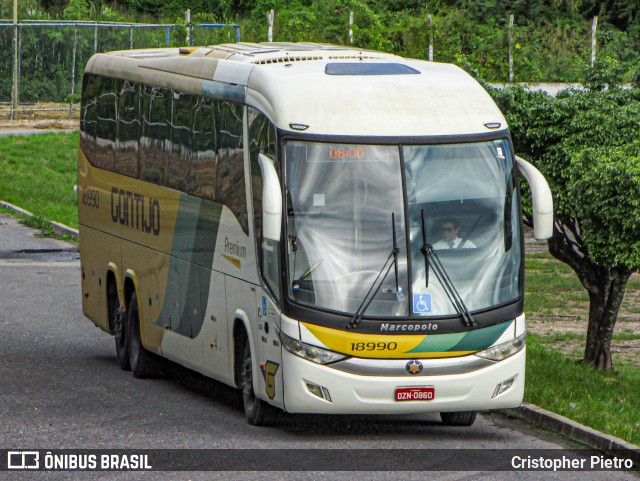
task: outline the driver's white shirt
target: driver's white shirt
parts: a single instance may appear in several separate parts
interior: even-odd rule
[[[456,239],[452,241],[447,241],[442,239],[433,244],[433,247],[435,250],[454,249],[458,248],[463,239],[457,236]],[[470,248],[475,248],[477,247],[474,243],[468,240],[462,245],[461,249]]]

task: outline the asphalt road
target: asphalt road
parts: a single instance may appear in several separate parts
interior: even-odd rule
[[[576,447],[563,439],[495,414],[480,416],[471,428],[444,427],[437,416],[285,416],[277,427],[261,428],[251,427],[245,421],[239,396],[235,390],[170,364],[166,365],[165,374],[156,379],[137,380],[116,365],[113,338],[96,328],[81,314],[80,263],[72,245],[49,239],[38,239],[30,229],[17,225],[11,217],[0,214],[0,449],[125,448],[303,448],[307,449],[364,448],[440,449],[483,448],[491,450]],[[539,472],[411,472],[411,457],[406,455],[404,472],[249,472],[51,473],[40,473],[40,479],[365,479],[457,479],[461,480],[544,479],[639,479],[630,473],[566,472],[561,473]],[[19,475],[0,471],[0,479],[34,479],[38,474]],[[450,458],[455,469],[455,452]],[[389,459],[389,463],[398,464],[398,459]]]

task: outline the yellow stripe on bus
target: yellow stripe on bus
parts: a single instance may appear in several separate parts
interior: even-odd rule
[[[219,254],[237,268],[240,269],[241,267],[241,263],[240,259],[224,254]]]
[[[476,351],[438,351],[420,352],[415,350],[425,338],[424,334],[414,335],[364,334],[328,328],[305,323],[300,323],[305,327],[327,348],[333,351],[362,358],[399,359],[432,358],[440,358],[457,357],[470,354]]]

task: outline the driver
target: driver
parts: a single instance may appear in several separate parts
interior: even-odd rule
[[[440,228],[442,232],[442,238],[436,242],[433,246],[434,250],[454,249],[463,248],[474,248],[478,247],[474,243],[467,239],[459,238],[460,228],[460,224],[457,218],[447,218],[440,221]]]

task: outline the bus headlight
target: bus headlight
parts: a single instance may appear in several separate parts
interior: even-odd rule
[[[513,339],[474,354],[477,356],[496,361],[501,361],[515,354],[523,349],[525,345],[526,333],[525,333]]]
[[[281,331],[280,334],[280,338],[283,346],[290,352],[295,355],[319,364],[327,364],[341,360],[348,356],[305,343],[301,341],[288,336]]]

